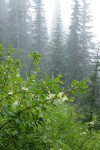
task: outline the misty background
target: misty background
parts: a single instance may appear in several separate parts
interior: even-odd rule
[[[93,22],[93,10],[91,14],[91,11],[94,3],[90,4],[90,0],[73,0],[63,1],[57,0],[53,1],[31,0],[1,0],[0,11],[0,43],[7,47],[11,45],[15,48],[15,52],[14,57],[20,59],[23,65],[21,72],[25,76],[28,69],[29,69],[30,61],[27,56],[31,53],[38,51],[42,56],[41,62],[40,69],[42,69],[50,75],[55,77],[59,74],[63,75],[62,76],[62,80],[66,83],[66,79],[69,84],[74,80],[81,80],[89,77],[93,69],[91,69],[93,64],[93,56],[96,52],[98,48],[98,45],[94,31]]]

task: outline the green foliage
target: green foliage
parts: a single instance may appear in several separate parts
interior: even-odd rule
[[[29,55],[29,56],[33,61],[33,63],[38,63],[41,57],[42,56],[38,53],[40,52],[35,52]]]
[[[93,132],[91,135],[88,129],[86,124],[83,125],[81,122],[77,121],[77,116],[74,111],[74,109],[70,106],[68,102],[63,102],[65,103],[56,103],[56,107],[54,106],[48,106],[47,109],[46,113],[43,115],[44,121],[43,126],[39,126],[37,133],[37,136],[36,133],[33,140],[35,145],[34,149],[39,150],[39,149],[52,150],[92,150],[99,150],[100,145],[99,140],[100,140],[99,137],[100,133]]]
[[[76,99],[78,99],[76,106],[77,104],[78,108],[77,106],[79,112],[77,113],[82,114],[83,114],[82,118],[83,122],[88,122],[89,124],[89,127],[91,131],[93,127],[94,128],[97,130],[100,129],[100,116],[99,118],[100,114],[100,101],[99,103],[100,97],[100,76],[99,71],[100,71],[99,69],[100,65],[99,61],[100,63],[100,59],[99,46],[97,52],[96,51],[93,55],[92,64],[93,62],[92,68],[92,72],[89,78],[90,82],[88,84],[88,89],[86,93],[87,94],[82,95]],[[93,122],[93,126],[90,125],[91,123],[92,122]]]
[[[23,79],[20,74],[20,64],[18,60],[14,60],[11,56],[11,51],[14,49],[10,48],[9,48],[6,55],[2,61],[1,60],[0,69],[0,119],[0,149],[2,149],[6,150],[6,147],[10,149],[13,149],[13,147],[20,149],[20,144],[18,144],[23,137],[23,136],[27,137],[31,133],[35,132],[36,129],[39,124],[42,124],[42,120],[43,120],[41,112],[44,112],[46,108],[44,108],[52,102],[45,99],[53,90],[54,93],[58,91],[59,89],[59,79],[52,79],[48,76],[46,76],[44,80],[39,80],[37,76],[37,74],[34,74],[29,77],[27,77],[27,80],[23,80]],[[40,57],[40,55],[36,53],[31,56],[35,58],[35,56]],[[36,59],[34,63],[38,62],[37,61]],[[25,137],[25,143],[27,138],[26,139]]]
[[[60,84],[63,84],[60,80],[61,76],[60,75],[56,78],[52,78],[45,74],[42,79],[38,77],[38,72],[29,73],[25,81],[20,74],[20,63],[18,60],[14,60],[11,56],[12,54],[13,48],[8,48],[5,55],[3,55],[3,60],[1,56],[0,71],[0,149],[3,150],[35,150],[80,150],[99,150],[100,145],[99,142],[99,132],[97,133],[93,131],[91,135],[89,131],[86,124],[85,125],[78,121],[77,120],[77,116],[74,111],[69,102],[73,99],[68,97],[69,93],[76,95],[79,93],[84,93],[87,88],[86,81],[80,81],[82,82],[74,81],[71,87],[66,91],[60,88]],[[36,65],[36,64],[40,58],[40,54],[36,52],[37,53],[31,54],[32,60],[32,65]],[[1,45],[2,53],[4,49]]]
[[[100,143],[99,142],[99,132],[98,134],[94,132],[93,135],[90,135],[89,131],[87,130],[87,126],[82,124],[81,122],[77,121],[77,116],[74,111],[73,109],[68,103],[64,102],[63,104],[57,105],[57,107],[49,107],[47,111],[48,112],[45,116],[45,127],[43,133],[43,137],[45,141],[45,143],[51,148],[47,148],[47,149],[56,150],[60,149],[63,150],[95,150],[95,149],[99,150]]]
[[[3,47],[0,43],[0,51],[2,51]]]

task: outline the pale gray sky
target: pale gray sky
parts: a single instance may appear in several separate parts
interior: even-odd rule
[[[54,5],[56,1],[60,1],[62,14],[64,26],[66,26],[68,24],[70,17],[71,12],[70,10],[71,0],[44,0],[46,11],[47,20],[49,27],[51,26],[52,22],[53,13],[54,9]],[[92,23],[94,27],[93,28],[94,33],[97,37],[96,40],[100,41],[100,18],[99,20],[100,16],[100,0],[89,0],[87,1],[91,3],[91,13],[93,17],[93,23]]]

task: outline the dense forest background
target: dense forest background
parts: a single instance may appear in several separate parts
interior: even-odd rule
[[[12,45],[16,50],[15,57],[20,59],[24,63],[23,70],[24,75],[26,71],[29,63],[27,59],[27,55],[32,52],[39,51],[42,55],[42,63],[41,67],[43,67],[44,71],[47,71],[55,77],[60,73],[63,75],[64,81],[67,79],[70,83],[75,79],[80,80],[88,76],[90,72],[90,67],[92,59],[90,55],[91,51],[95,53],[95,47],[96,43],[93,43],[92,22],[92,17],[90,13],[88,1],[84,0],[78,1],[73,0],[72,13],[71,17],[71,21],[69,29],[65,32],[63,26],[59,0],[55,7],[54,16],[50,34],[49,35],[46,22],[44,5],[42,1],[27,1],[23,0],[19,1],[12,0],[6,1],[2,0],[0,8],[0,43],[6,46]]]
[[[92,18],[89,6],[88,0],[72,0],[72,13],[70,17],[70,25],[67,32],[64,30],[59,1],[55,7],[54,16],[52,26],[49,33],[48,30],[46,22],[47,22],[45,15],[45,8],[42,0],[0,0],[0,78],[0,104],[1,102],[0,111],[0,130],[1,134],[0,139],[0,146],[2,150],[20,150],[34,150],[99,150],[100,146],[99,138],[100,140],[100,44],[94,42],[94,35],[92,29]],[[37,63],[40,58],[40,62],[38,65]],[[28,56],[32,58],[28,60]],[[51,102],[47,102],[48,98]],[[21,62],[21,68],[19,61]],[[33,64],[33,70],[31,69]]]

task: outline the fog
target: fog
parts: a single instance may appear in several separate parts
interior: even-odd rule
[[[11,0],[7,1],[1,0],[0,11],[0,43],[7,47],[11,45],[16,49],[14,56],[22,61],[23,65],[22,71],[24,75],[27,70],[30,63],[27,57],[28,54],[37,51],[42,55],[41,66],[42,69],[50,74],[56,76],[60,73],[63,75],[63,81],[67,77],[70,83],[74,79],[78,79],[78,80],[82,79],[86,77],[90,74],[90,64],[92,64],[91,51],[93,54],[96,50],[97,44],[99,40],[99,28],[98,30],[99,25],[98,18],[99,14],[98,13],[99,9],[97,1],[92,1],[91,5],[89,0],[81,0],[77,1],[71,0],[66,1],[64,0],[47,0],[49,1],[43,0],[34,1],[21,0],[23,1],[17,0]],[[25,61],[27,63],[25,66]]]

